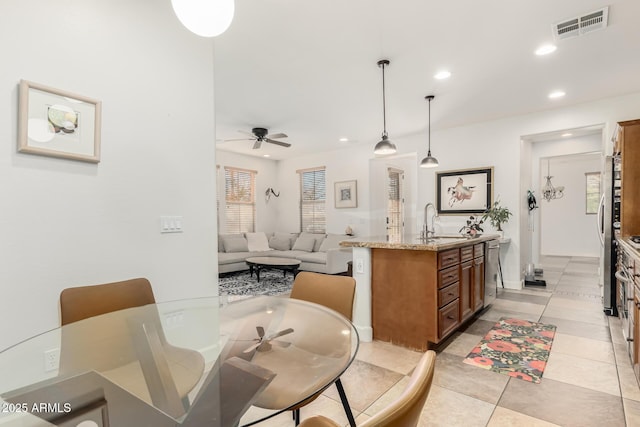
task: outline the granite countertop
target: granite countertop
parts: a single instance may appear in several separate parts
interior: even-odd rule
[[[436,235],[435,238],[425,240],[416,235],[407,235],[403,236],[397,241],[388,241],[386,236],[360,237],[355,237],[349,240],[340,242],[341,247],[356,247],[371,248],[390,249],[413,250],[440,251],[501,238],[498,234],[483,234],[477,237],[469,238],[460,235],[450,234],[444,234],[442,235]]]

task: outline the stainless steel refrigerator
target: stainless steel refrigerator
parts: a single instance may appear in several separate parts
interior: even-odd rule
[[[601,175],[601,186],[602,192],[598,214],[597,222],[598,226],[598,232],[603,249],[604,254],[603,287],[602,291],[603,305],[604,312],[609,315],[617,316],[615,267],[616,259],[616,243],[615,238],[620,226],[620,192],[621,188],[620,169],[620,158],[617,156],[607,156],[605,159],[604,168]]]

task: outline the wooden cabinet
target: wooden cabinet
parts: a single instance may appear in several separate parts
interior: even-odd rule
[[[484,243],[467,244],[441,251],[372,248],[371,252],[372,274],[371,283],[373,339],[379,340],[418,350],[423,351],[445,339],[483,307],[484,283]]]
[[[637,190],[640,185],[640,169],[638,166],[640,163],[640,120],[633,120],[618,123],[618,131],[614,147],[614,151],[621,156],[621,204],[620,208],[621,236],[624,238],[634,235],[640,235],[640,203],[640,191]]]
[[[484,304],[485,275],[484,252],[484,244],[476,244],[474,247],[473,276],[473,313],[483,308]]]

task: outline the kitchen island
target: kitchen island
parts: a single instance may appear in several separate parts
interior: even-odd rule
[[[413,236],[404,236],[397,241],[389,241],[384,237],[355,238],[348,241],[341,242],[341,246],[353,248],[353,274],[356,281],[356,305],[354,311],[354,323],[365,340],[374,339],[422,351],[433,347],[448,337],[484,307],[484,242],[499,238],[498,234],[488,234],[472,238],[466,238],[458,235],[440,236],[426,240]]]

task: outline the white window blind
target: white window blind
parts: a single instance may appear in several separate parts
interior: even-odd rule
[[[248,170],[230,167],[225,167],[225,215],[226,223],[225,232],[232,233],[255,232],[255,171]]]
[[[302,231],[314,233],[326,233],[326,196],[325,167],[311,169],[298,171],[300,178],[300,186],[301,190],[300,205],[301,229]]]
[[[402,198],[403,171],[390,168],[388,170],[388,195],[387,218],[387,233],[390,241],[398,241],[403,233],[403,215],[403,196]]]

